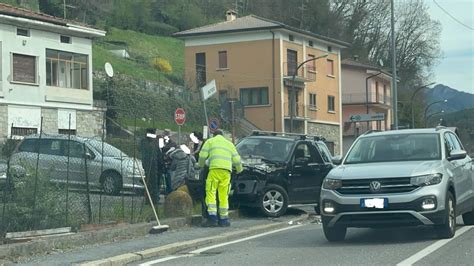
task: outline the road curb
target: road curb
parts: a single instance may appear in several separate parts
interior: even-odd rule
[[[65,236],[50,236],[37,239],[27,242],[0,245],[0,262],[8,260],[15,260],[19,258],[47,253],[56,250],[60,250],[102,243],[107,243],[119,240],[128,239],[136,237],[142,237],[148,235],[151,228],[156,225],[156,222],[149,223],[127,224],[118,224],[117,226],[90,231],[85,231]],[[178,229],[187,226],[200,225],[202,218],[198,215],[190,217],[183,217],[166,219],[160,222],[170,226],[170,229]],[[239,219],[240,213],[236,210],[229,212],[229,216],[233,219]]]
[[[86,262],[78,265],[86,266],[97,265],[101,266],[124,265],[145,259],[155,257],[171,255],[184,250],[192,249],[196,249],[202,246],[215,244],[234,240],[282,228],[288,226],[290,221],[286,221],[265,225],[261,225],[226,233],[211,237],[202,238],[169,244],[159,247],[152,248],[137,252],[128,253],[104,259]],[[298,223],[308,219],[309,215],[308,214],[304,214],[299,217],[291,220],[293,225]]]

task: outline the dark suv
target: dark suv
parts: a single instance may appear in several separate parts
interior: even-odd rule
[[[244,166],[244,171],[240,174],[233,177],[232,185],[233,191],[231,201],[241,206],[260,208],[265,215],[272,217],[277,217],[285,213],[287,208],[296,205],[318,205],[320,192],[323,179],[333,167],[331,155],[322,138],[311,136],[293,134],[258,131],[243,139],[236,145]]]

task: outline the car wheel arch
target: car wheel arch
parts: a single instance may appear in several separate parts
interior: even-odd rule
[[[103,171],[100,177],[100,183],[103,183],[104,179],[107,175],[108,174],[113,174],[118,176],[122,179],[123,177],[119,172],[113,169],[108,169]]]

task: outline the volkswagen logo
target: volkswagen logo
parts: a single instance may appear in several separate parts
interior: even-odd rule
[[[381,189],[381,183],[378,181],[371,181],[369,185],[371,192],[375,193],[380,191]]]

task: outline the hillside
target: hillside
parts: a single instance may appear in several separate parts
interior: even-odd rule
[[[444,104],[437,104],[432,106],[429,113],[434,113],[443,110],[447,113],[450,113],[464,110],[474,108],[474,94],[463,92],[449,87],[442,84],[438,84],[432,89],[426,91],[425,95],[427,104],[437,101],[446,99],[449,101]]]
[[[96,40],[93,46],[93,67],[95,71],[99,71],[103,70],[105,62],[110,62],[113,66],[116,73],[130,76],[136,79],[154,81],[168,85],[177,84],[183,85],[184,65],[184,42],[178,39],[170,37],[154,36],[129,30],[123,30],[115,28],[108,28],[106,37]],[[167,73],[161,72],[151,66],[150,61],[155,58],[162,58],[168,61],[172,67],[171,73]],[[121,58],[109,50],[126,49],[130,55],[130,59]]]

